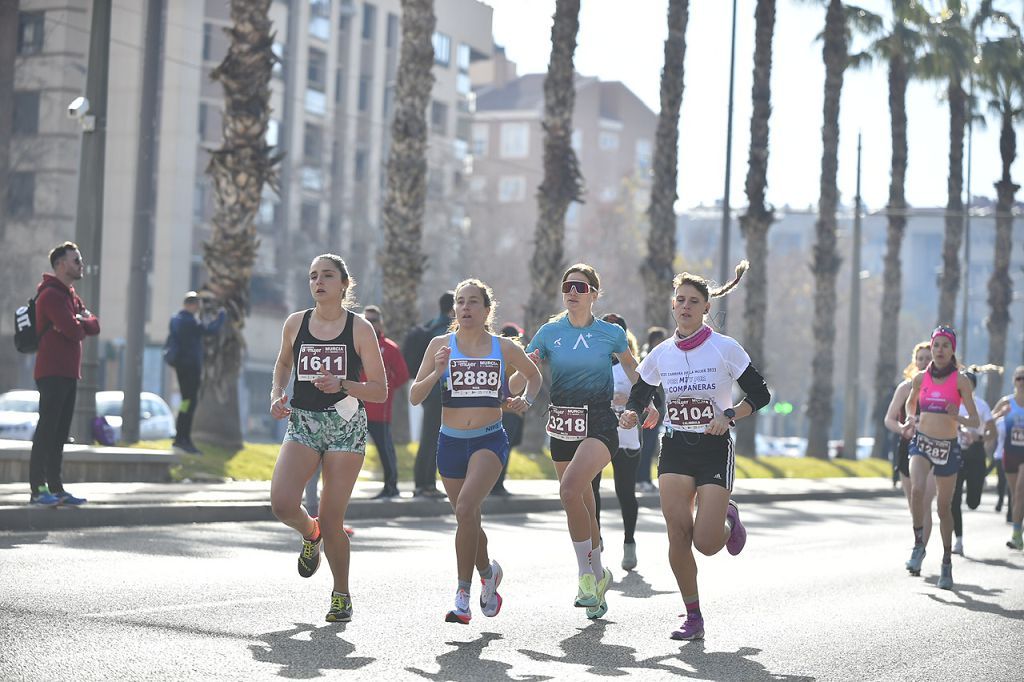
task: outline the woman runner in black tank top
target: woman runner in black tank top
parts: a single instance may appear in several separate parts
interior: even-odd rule
[[[315,308],[291,314],[285,322],[271,390],[271,415],[276,419],[288,419],[288,427],[273,474],[271,490],[272,510],[278,519],[301,534],[302,544],[297,567],[301,577],[311,577],[319,566],[321,542],[333,575],[333,589],[327,622],[349,621],[353,614],[348,582],[349,542],[344,529],[344,513],[362,465],[367,432],[366,414],[362,401],[381,402],[387,398],[386,376],[375,331],[367,321],[350,310],[352,281],[342,258],[326,253],[312,261],[308,280]],[[303,489],[322,461],[323,483],[319,518],[312,518],[301,504]],[[290,377],[293,381],[293,396],[290,402],[286,390]],[[360,372],[364,371],[368,380],[359,383]]]

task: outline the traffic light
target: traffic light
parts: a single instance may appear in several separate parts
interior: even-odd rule
[[[793,407],[792,403],[786,402],[776,402],[774,406],[774,410],[776,414],[783,415],[788,415],[793,411]]]

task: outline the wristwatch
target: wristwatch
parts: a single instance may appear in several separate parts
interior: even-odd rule
[[[736,412],[731,406],[723,411],[724,416],[730,420],[730,425],[731,427],[735,426],[735,420]]]

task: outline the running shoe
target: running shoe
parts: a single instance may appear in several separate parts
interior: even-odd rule
[[[1011,538],[1011,540],[1007,541],[1006,546],[1011,549],[1021,550],[1024,549],[1024,537],[1018,534],[1014,534]]]
[[[612,582],[612,573],[608,568],[604,568],[602,578],[597,585],[597,596],[600,602],[597,606],[586,609],[586,616],[590,619],[595,619],[603,617],[608,612],[608,606],[605,597],[608,589]]]
[[[964,556],[963,542],[962,537],[957,537],[955,541],[952,549],[952,553]]]
[[[579,579],[577,598],[574,605],[577,607],[595,607],[599,605],[600,601],[597,595],[598,583],[593,573],[584,573]]]
[[[941,566],[941,573],[937,583],[937,586],[941,589],[952,590],[953,586],[952,569],[951,563],[943,563]]]
[[[302,548],[298,560],[298,572],[301,577],[308,578],[315,574],[320,564],[321,556],[320,548],[322,543],[322,535],[318,521],[314,518],[316,522],[316,539],[312,540],[302,539]]]
[[[674,640],[700,640],[704,639],[704,622],[702,617],[698,615],[693,615],[679,614],[686,615],[686,619],[678,630],[674,630],[669,637]]]
[[[30,496],[29,504],[32,505],[46,507],[57,507],[61,502],[59,497],[51,493],[46,485],[42,485],[33,493]]]
[[[926,551],[924,545],[915,545],[910,558],[906,563],[907,570],[914,576],[919,576]]]
[[[458,589],[455,600],[455,608],[446,614],[445,621],[451,623],[469,624],[472,616],[469,603],[470,601],[470,595],[466,590]]]
[[[337,592],[332,592],[330,609],[326,616],[326,622],[348,622],[352,620],[353,609],[351,597]]]
[[[60,500],[60,504],[70,506],[81,506],[88,501],[84,498],[78,498],[66,491],[62,491],[54,495]]]
[[[731,520],[732,524],[732,529],[726,544],[726,548],[731,555],[737,555],[741,552],[745,545],[747,534],[745,529],[739,517],[738,506],[731,498],[728,503],[727,514],[727,518]]]
[[[501,582],[503,576],[503,572],[501,567],[496,560],[492,560],[490,565],[491,569],[491,578],[487,579],[481,578],[482,587],[481,589],[480,604],[483,614],[487,617],[495,617],[499,612],[502,605],[502,598],[497,589]]]
[[[637,566],[636,547],[636,543],[624,543],[623,548],[623,557],[621,565],[624,570],[629,571],[633,569]]]

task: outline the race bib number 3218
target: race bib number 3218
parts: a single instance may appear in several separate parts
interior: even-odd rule
[[[296,372],[298,381],[313,381],[323,374],[328,373],[345,378],[347,369],[347,349],[345,345],[337,344],[301,344],[299,351]]]

